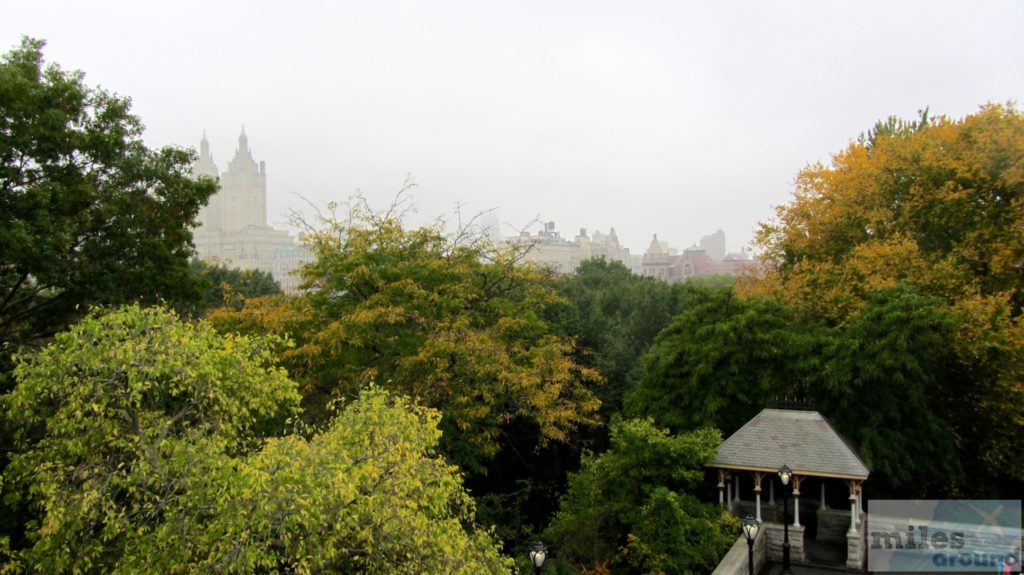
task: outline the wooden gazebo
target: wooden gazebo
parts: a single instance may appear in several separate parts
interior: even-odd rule
[[[857,530],[866,517],[861,499],[861,486],[870,473],[863,461],[819,412],[802,410],[765,409],[721,444],[715,458],[708,466],[718,471],[719,502],[731,510],[738,510],[742,505],[739,497],[741,476],[749,476],[753,482],[754,510],[757,519],[762,522],[762,485],[767,477],[773,506],[775,484],[780,467],[787,464],[792,471],[792,524],[789,530],[793,560],[799,562],[804,561],[804,530],[800,523],[800,485],[803,480],[810,477],[821,478],[821,491],[816,512],[818,540],[840,543],[845,539],[847,568],[863,569],[865,545],[863,530]],[[825,479],[844,483],[849,492],[849,511],[827,508]],[[764,521],[769,558],[778,559],[781,555],[782,526],[780,522]]]

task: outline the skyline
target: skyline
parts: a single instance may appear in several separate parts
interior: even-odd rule
[[[47,40],[46,60],[86,72],[86,82],[132,98],[149,146],[175,145],[196,148],[205,129],[218,164],[230,159],[243,124],[256,159],[268,162],[268,223],[282,226],[287,208],[303,208],[297,194],[316,202],[341,201],[361,189],[375,206],[387,205],[409,173],[417,184],[413,197],[419,213],[410,223],[424,223],[463,204],[464,214],[496,208],[507,234],[536,218],[555,221],[563,236],[614,227],[624,245],[641,254],[654,234],[681,250],[720,228],[726,232],[729,252],[746,247],[758,222],[772,218],[774,205],[789,202],[796,173],[807,164],[825,160],[890,114],[913,119],[921,108],[959,118],[990,101],[1020,100],[1024,79],[1014,71],[1024,50],[1024,6],[1013,2],[988,2],[968,8],[952,3],[842,3],[732,4],[727,7],[695,7],[664,3],[567,2],[553,3],[387,2],[336,6],[182,2],[172,6],[111,1],[74,3],[40,2],[9,5],[0,32],[5,52],[25,34]]]

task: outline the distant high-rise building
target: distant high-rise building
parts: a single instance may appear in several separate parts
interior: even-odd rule
[[[199,157],[192,170],[195,176],[219,177],[220,189],[199,212],[199,225],[193,233],[195,246],[200,259],[243,269],[256,269],[272,274],[285,291],[297,289],[298,279],[292,272],[309,259],[307,254],[286,231],[274,229],[266,223],[266,163],[254,161],[243,127],[234,158],[228,163],[228,170],[220,175],[209,149],[209,144],[204,131]]]
[[[481,215],[479,219],[479,225],[480,231],[492,244],[497,245],[501,240],[501,223],[498,214],[494,211],[488,211]]]
[[[725,258],[726,254],[725,233],[720,229],[715,232],[701,238],[699,243],[700,247],[704,249],[711,258],[719,262]]]

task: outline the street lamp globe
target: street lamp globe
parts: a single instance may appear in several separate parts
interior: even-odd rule
[[[744,535],[749,543],[750,542],[754,541],[757,537],[760,527],[760,522],[756,520],[753,516],[747,515],[742,521],[742,527]]]
[[[784,496],[783,505],[783,522],[784,526],[783,533],[783,560],[782,575],[791,575],[790,546],[788,532],[789,522],[788,509],[789,507],[788,502],[790,493],[793,488],[790,484],[792,477],[792,471],[788,465],[784,465],[779,469],[778,474],[783,485],[783,492]]]
[[[741,521],[743,532],[748,544],[748,575],[754,575],[754,564],[753,551],[754,541],[757,537],[760,526],[760,522],[756,520],[753,516],[748,515]]]
[[[784,465],[779,469],[778,474],[782,483],[784,486],[788,485],[792,476],[792,470],[786,465]]]
[[[530,559],[535,571],[539,573],[539,571],[543,564],[546,558],[547,550],[543,543],[538,541],[539,542],[534,543],[529,553]]]

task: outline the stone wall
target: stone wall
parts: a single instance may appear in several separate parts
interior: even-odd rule
[[[727,553],[713,572],[713,575],[747,575],[749,566],[748,545],[745,537],[741,535]],[[762,528],[762,531],[755,540],[753,553],[754,559],[754,573],[760,573],[767,560],[766,532]]]
[[[850,515],[849,510],[829,509],[819,509],[817,512],[817,530],[816,541],[838,543],[845,543],[850,524]]]
[[[861,524],[856,533],[847,533],[847,568],[854,570],[861,571],[865,568],[866,550],[866,526],[864,522],[866,515],[861,513]]]
[[[784,537],[784,525],[776,523],[765,523],[762,527],[767,536],[767,553],[769,560],[782,562]],[[791,562],[796,563],[805,561],[804,539],[804,526],[796,527],[790,525],[789,530],[790,556]]]

